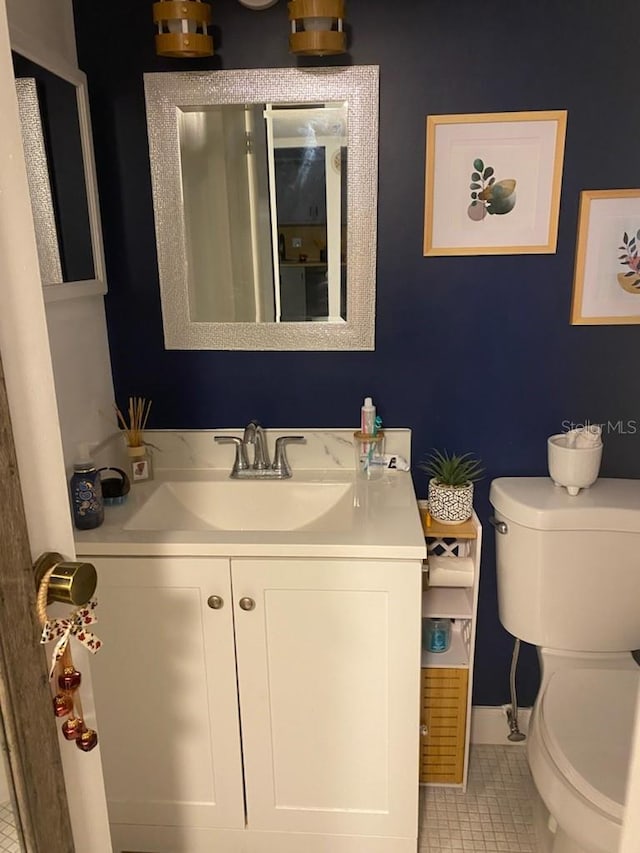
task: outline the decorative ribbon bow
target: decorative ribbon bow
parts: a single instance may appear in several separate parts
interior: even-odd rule
[[[77,609],[71,613],[69,618],[48,620],[44,625],[40,642],[44,644],[57,639],[52,655],[49,677],[53,676],[57,662],[61,659],[72,635],[90,651],[95,654],[102,647],[102,641],[85,628],[98,620],[95,611],[97,604],[97,599],[91,599],[86,606]]]

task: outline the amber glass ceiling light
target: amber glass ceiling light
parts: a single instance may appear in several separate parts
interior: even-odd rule
[[[291,23],[291,32],[289,38],[290,53],[321,56],[344,53],[346,49],[346,34],[343,30],[344,8],[344,0],[292,0],[288,4],[289,19]]]
[[[208,34],[207,27],[211,22],[211,6],[201,0],[180,0],[180,2],[155,2],[153,6],[153,17],[157,27],[157,32],[155,37],[156,51],[158,55],[182,58],[193,58],[213,55],[213,38]]]

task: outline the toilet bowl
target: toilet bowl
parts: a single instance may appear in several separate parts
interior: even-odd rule
[[[572,497],[554,487],[549,478],[502,478],[492,482],[490,499],[495,511],[498,600],[500,621],[511,634],[537,646],[541,667],[541,684],[534,706],[528,734],[528,760],[539,798],[537,829],[539,853],[618,853],[640,672],[629,651],[640,647],[640,620],[636,603],[640,600],[640,573],[636,565],[640,548],[640,481],[599,479],[588,491]]]
[[[640,671],[588,669],[562,670],[550,678],[536,703],[536,714],[529,731],[528,760],[536,788],[552,820],[542,831],[548,834],[541,839],[541,849],[575,853],[615,853],[618,848],[624,809],[630,749],[640,677]]]

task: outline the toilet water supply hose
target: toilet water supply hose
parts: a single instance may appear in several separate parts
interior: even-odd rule
[[[516,637],[513,650],[510,672],[510,689],[511,705],[507,707],[507,718],[510,732],[507,738],[513,742],[520,742],[526,739],[526,735],[519,730],[518,721],[518,712],[516,688],[516,682],[515,678],[520,648],[520,640]]]

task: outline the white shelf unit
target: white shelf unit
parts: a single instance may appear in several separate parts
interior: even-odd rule
[[[458,668],[469,668],[469,645],[471,626],[471,619],[458,620],[452,625],[450,646],[446,652],[440,653],[429,652],[424,646],[426,641],[423,639],[421,659],[421,667]]]
[[[470,558],[473,564],[471,586],[463,587],[429,586],[427,570],[424,575],[422,602],[423,642],[421,658],[423,693],[422,700],[421,785],[444,785],[465,790],[467,786],[475,640],[477,616],[482,528],[475,513],[470,521],[462,525],[441,525],[428,517],[426,502],[419,501],[427,545],[428,554],[442,556],[449,559]],[[450,648],[444,653],[431,653],[425,647],[427,634],[425,620],[431,618],[448,618],[452,620]]]
[[[422,604],[422,617],[442,617],[446,616],[458,619],[471,619],[473,615],[473,587],[428,587],[423,591]]]

